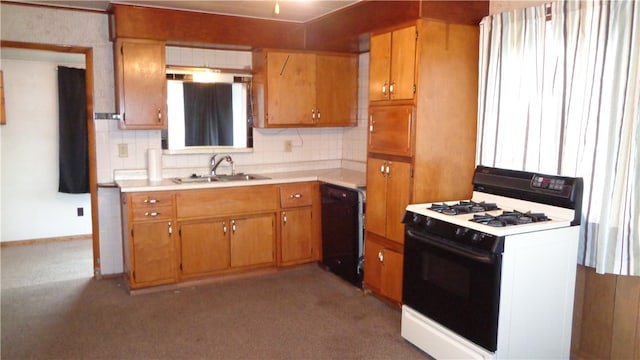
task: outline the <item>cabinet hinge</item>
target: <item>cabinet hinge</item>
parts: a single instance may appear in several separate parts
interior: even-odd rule
[[[182,235],[181,228],[180,226],[178,233],[181,238]]]
[[[135,282],[136,275],[135,277],[135,271],[133,271],[132,274],[132,276]]]
[[[183,269],[183,265],[184,264],[180,263],[179,267],[182,272]]]
[[[410,177],[414,177],[414,169],[412,166],[410,169],[410,173],[409,175]]]
[[[417,41],[418,40],[418,36],[419,36],[418,32],[416,29],[415,36],[415,40]]]
[[[417,90],[417,88],[415,84],[413,86],[413,92],[414,96]]]
[[[134,231],[135,230],[131,229],[131,236],[133,239],[134,235]]]

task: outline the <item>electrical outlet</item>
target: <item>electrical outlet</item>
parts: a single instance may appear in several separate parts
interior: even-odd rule
[[[118,144],[118,153],[119,157],[124,158],[128,157],[128,144],[124,143],[120,143],[122,144]]]
[[[83,207],[78,207],[77,210],[77,216],[82,217],[80,216],[84,216],[84,211]]]
[[[284,145],[284,151],[287,152],[292,152],[292,146],[293,148],[292,141],[290,140],[285,140]]]

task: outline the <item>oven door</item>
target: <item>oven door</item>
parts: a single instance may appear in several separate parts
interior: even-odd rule
[[[436,235],[430,234],[407,225],[405,232],[405,242],[403,276],[403,303],[415,310],[491,352],[496,352],[500,283],[501,255],[474,252]]]

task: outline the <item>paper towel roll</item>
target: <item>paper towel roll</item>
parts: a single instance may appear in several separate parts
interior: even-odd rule
[[[150,181],[162,181],[162,155],[160,149],[148,149],[148,177]]]

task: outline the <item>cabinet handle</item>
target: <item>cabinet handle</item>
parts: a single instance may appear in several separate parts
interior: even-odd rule
[[[315,109],[312,109],[312,121],[313,119],[315,123],[316,116]]]
[[[389,86],[389,92],[391,95],[395,93],[394,92],[395,82],[391,82],[391,84]]]
[[[320,120],[321,114],[319,109],[316,109],[317,116],[316,117],[316,122]]]
[[[385,250],[379,250],[378,254],[378,258],[381,263],[384,263],[384,253],[383,251]]]
[[[236,225],[235,220],[231,220],[231,225],[232,233],[235,233],[236,231]]]
[[[157,199],[145,199],[144,202],[146,204],[155,204],[159,202]]]
[[[380,171],[383,175],[385,171],[386,162],[385,160],[381,165]]]
[[[370,119],[369,132],[372,133],[373,133],[374,129],[375,120],[374,122],[373,117],[374,116],[370,115]]]
[[[286,212],[287,211],[283,211],[282,214],[283,220],[283,224],[286,224],[287,221]]]
[[[170,222],[168,222],[168,234],[171,235],[172,235],[172,223]]]
[[[145,214],[143,215],[150,217],[156,217],[160,215],[160,213],[158,212],[145,212]]]
[[[292,199],[298,199],[302,198],[302,194],[298,193],[294,193],[296,194],[291,194],[290,197]]]
[[[161,122],[162,120],[162,113],[160,108],[158,108],[157,111],[158,122]]]
[[[390,167],[388,164],[385,169],[386,174],[389,175],[390,173]]]
[[[381,89],[382,94],[384,95],[388,94],[387,93],[388,80],[387,82],[386,80]]]
[[[223,234],[226,235],[227,231],[227,227],[226,222],[223,222]]]

